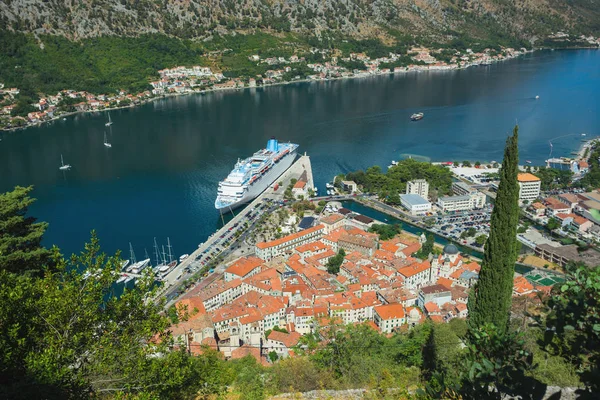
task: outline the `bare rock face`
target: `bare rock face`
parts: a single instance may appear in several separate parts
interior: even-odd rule
[[[600,3],[586,0],[484,0],[1,0],[0,5],[0,25],[12,30],[45,34],[62,35],[75,40],[83,38],[107,35],[137,36],[147,33],[161,33],[182,38],[205,38],[216,32],[259,30],[316,33],[328,31],[337,32],[356,37],[372,37],[374,32],[390,29],[414,35],[445,35],[449,30],[486,37],[498,31],[508,32],[526,38],[572,27],[576,24],[578,28],[592,30],[596,21],[600,18]]]

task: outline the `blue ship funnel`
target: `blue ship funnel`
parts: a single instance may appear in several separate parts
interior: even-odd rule
[[[276,153],[278,152],[278,141],[274,137],[270,139],[267,144],[267,148],[265,148],[269,151]]]

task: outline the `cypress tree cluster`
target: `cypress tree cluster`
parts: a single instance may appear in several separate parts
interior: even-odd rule
[[[515,126],[512,136],[507,139],[500,176],[500,182],[494,207],[491,217],[491,225],[490,234],[485,245],[484,256],[478,282],[471,292],[468,304],[469,314],[469,328],[477,328],[489,323],[494,324],[501,332],[505,332],[508,326],[512,296],[514,266],[518,255],[516,236],[519,217],[518,199],[519,195],[519,186],[517,181],[518,167],[518,126]]]

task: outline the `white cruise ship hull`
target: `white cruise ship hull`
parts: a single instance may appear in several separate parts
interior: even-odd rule
[[[287,154],[267,172],[253,183],[254,184],[249,185],[242,198],[235,202],[222,206],[216,202],[215,207],[223,214],[240,207],[252,201],[262,193],[286,171],[292,164],[296,158],[296,149],[292,152]]]

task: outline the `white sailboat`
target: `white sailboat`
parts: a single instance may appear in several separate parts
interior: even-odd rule
[[[110,116],[110,112],[108,112],[108,122],[105,123],[105,126],[111,126],[113,122],[112,121]]]
[[[64,164],[63,156],[61,153],[61,166],[58,168],[61,170],[68,170],[72,167],[71,166],[70,164]]]
[[[112,146],[107,140],[107,136],[105,131],[104,133],[104,146],[108,148],[111,148]]]

